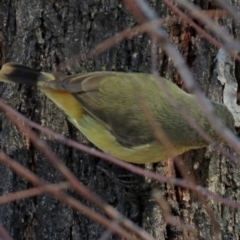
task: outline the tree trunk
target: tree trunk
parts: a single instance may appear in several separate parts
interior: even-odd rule
[[[87,0],[83,1],[71,0],[60,0],[50,1],[34,0],[30,1],[20,0],[9,1],[3,0],[0,3],[0,49],[1,63],[10,62],[17,62],[39,70],[50,71],[55,69],[60,63],[69,61],[79,54],[83,55],[103,40],[126,28],[136,26],[136,21],[120,0]],[[51,148],[76,176],[82,182],[106,201],[158,239],[212,239],[214,234],[212,227],[213,225],[202,204],[194,194],[187,190],[144,179],[105,161],[88,155],[59,143],[50,137],[39,133],[40,137],[46,141]],[[102,226],[88,219],[82,214],[63,204],[51,196],[44,194],[39,196],[15,202],[0,206],[0,221],[4,227],[14,239],[98,239],[105,230]],[[215,100],[222,101],[222,97],[219,93],[222,87],[216,78],[216,67],[214,62],[218,49],[214,47],[206,40],[195,32],[190,26],[178,20],[168,25],[168,32],[172,40],[183,54],[195,77],[209,97],[215,96]],[[86,139],[68,121],[66,117],[56,106],[34,87],[19,85],[1,84],[1,96],[8,104],[28,118],[77,141],[87,143]],[[63,72],[70,74],[84,72],[106,70],[120,71],[151,72],[151,49],[149,37],[145,34],[132,39],[127,39],[92,60],[79,59],[70,64],[62,67]],[[236,165],[210,148],[194,151],[184,154],[184,161],[196,178],[197,183],[225,197],[239,201],[240,197],[239,185],[240,171]],[[42,179],[54,183],[65,180],[61,175],[39,151],[35,149],[29,141],[5,116],[1,113],[0,142],[1,150],[35,173]],[[209,204],[221,229],[222,239],[239,239],[240,225],[240,212],[209,199]],[[151,190],[154,186],[159,189],[165,194],[167,200],[171,207],[173,215],[178,217],[188,224],[193,224],[198,230],[197,237],[180,230],[176,227],[166,224],[158,206],[151,198]],[[31,188],[33,186],[4,165],[0,165],[0,195]],[[162,76],[181,84],[173,63],[163,52],[159,46],[159,71]],[[161,1],[153,0],[151,5],[161,17],[171,16],[171,12]],[[220,21],[236,38],[240,38],[240,29],[231,19],[227,18]],[[145,166],[161,174],[165,174],[166,163],[160,163]],[[212,9],[217,8],[209,1],[197,1],[205,9]],[[68,191],[75,197],[93,208],[85,199],[75,193]],[[134,183],[121,184],[121,179],[125,180],[130,178]],[[118,235],[113,235],[111,239],[120,239]],[[235,3],[238,9],[239,3]]]

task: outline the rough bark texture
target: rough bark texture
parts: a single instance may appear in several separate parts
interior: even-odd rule
[[[20,0],[0,0],[0,57],[1,63],[12,61],[28,65],[40,70],[50,71],[63,61],[67,61],[77,54],[84,53],[103,40],[126,28],[134,26],[136,22],[119,0],[58,0],[52,1],[34,0],[30,1]],[[213,235],[212,224],[204,208],[195,195],[188,191],[143,179],[104,161],[67,147],[44,135],[40,134],[53,150],[82,182],[125,215],[148,231],[157,239],[212,239]],[[47,194],[37,197],[0,206],[0,221],[14,239],[84,239],[93,240],[98,239],[105,229]],[[86,142],[82,135],[70,124],[62,112],[51,102],[33,87],[1,84],[1,97],[14,108],[27,117],[41,124],[78,141]],[[176,22],[167,28],[172,40],[176,44],[185,57],[196,78],[209,96],[221,101],[221,86],[216,80],[214,60],[217,50],[204,39],[196,34],[193,29],[182,23]],[[210,148],[206,150],[193,151],[184,155],[186,164],[197,179],[198,183],[209,188],[215,192],[231,199],[240,200],[239,182],[240,174],[239,168],[233,163]],[[74,73],[86,71],[107,70],[150,72],[151,68],[150,43],[148,36],[144,35],[127,40],[91,61],[77,61],[63,69],[67,73]],[[62,175],[55,170],[44,156],[30,145],[28,141],[5,116],[1,113],[0,140],[0,146],[2,150],[28,168],[47,181],[55,183],[63,180]],[[186,223],[193,224],[199,229],[197,237],[184,233],[176,228],[165,224],[160,208],[151,200],[150,193],[152,187],[156,187],[165,193],[174,215],[183,219]],[[210,205],[220,226],[223,239],[239,239],[240,225],[240,212],[209,200]],[[8,168],[0,165],[0,195],[29,188],[31,185]],[[159,47],[160,56],[159,70],[160,74],[181,84],[172,64]],[[159,1],[155,0],[150,3],[162,18],[171,12]],[[222,25],[227,26],[230,33],[234,33],[237,39],[240,35],[240,28],[230,20],[223,20]],[[128,186],[120,184],[118,178],[122,177],[126,180],[125,174],[129,174],[127,179],[134,180],[136,184]],[[163,174],[165,163],[146,166],[155,171]],[[197,1],[205,9],[212,9],[211,1]],[[72,194],[88,205],[90,204],[74,193]],[[115,234],[111,239],[120,239]],[[236,8],[240,6],[235,2]]]

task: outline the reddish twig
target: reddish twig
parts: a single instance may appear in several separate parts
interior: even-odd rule
[[[202,23],[215,34],[219,36],[225,43],[224,44],[225,48],[229,50],[240,50],[240,44],[239,42],[234,40],[232,36],[227,32],[225,31],[226,30],[216,23],[210,18],[202,11],[197,6],[193,4],[188,1],[184,0],[176,0],[177,3],[187,10],[188,10],[188,14]]]
[[[158,26],[162,25],[165,21],[161,19],[159,20],[153,21],[146,23],[130,28],[129,28],[117,33],[113,36],[105,40],[98,44],[93,48],[86,54],[81,54],[77,56],[72,58],[66,62],[62,63],[58,65],[57,70],[58,71],[65,68],[67,64],[70,65],[75,63],[75,62],[80,60],[80,61],[84,60],[85,61],[106,51],[115,45],[118,44],[124,40],[128,38],[132,38],[139,35],[144,33],[148,31],[149,26],[157,27]]]
[[[211,43],[215,46],[219,48],[223,48],[228,51],[231,56],[240,61],[240,56],[235,53],[236,52],[230,51],[224,45],[214,38],[201,27],[195,23],[192,19],[177,7],[171,2],[168,0],[163,0],[167,6],[180,16],[181,20],[182,19],[196,30],[200,35],[204,37]],[[209,13],[205,11],[200,11],[202,12],[209,16]]]
[[[194,192],[198,192],[203,195],[210,197],[219,202],[225,205],[235,208],[240,208],[240,203],[233,201],[229,199],[226,199],[218,195],[199,185],[195,185],[190,182],[181,179],[173,178],[169,178],[153,172],[143,169],[131,164],[119,160],[109,155],[94,149],[72,140],[60,134],[54,132],[48,128],[46,128],[26,118],[16,111],[10,107],[5,104],[1,99],[0,102],[0,108],[5,112],[12,113],[15,119],[23,121],[30,126],[37,129],[43,133],[50,135],[58,141],[94,156],[104,159],[121,167],[127,169],[132,172],[139,175],[148,177],[164,183],[173,184],[177,186],[189,189]]]
[[[236,20],[234,21],[240,22],[240,15],[238,11],[230,5],[227,1],[221,0],[216,0],[227,12],[228,10],[228,13]]]
[[[0,161],[5,165],[9,167],[21,176],[36,185],[44,187],[47,192],[51,194],[63,202],[74,208],[88,217],[93,220],[110,229],[114,232],[118,234],[118,235],[128,239],[136,240],[138,238],[136,238],[127,232],[121,227],[118,225],[113,225],[111,221],[94,211],[84,205],[78,201],[74,198],[69,196],[58,190],[54,188],[49,189],[44,185],[47,183],[41,180],[33,173],[9,157],[3,152],[0,151]]]
[[[157,37],[162,47],[172,60],[179,73],[184,81],[187,88],[191,93],[195,94],[196,98],[198,99],[198,103],[201,109],[214,129],[219,135],[223,139],[238,153],[240,153],[240,143],[238,139],[229,129],[225,127],[220,118],[215,115],[214,109],[211,103],[203,94],[199,88],[197,83],[194,80],[190,71],[181,55],[177,50],[170,42],[166,34],[162,29],[157,28],[153,29],[149,29],[149,35]],[[135,2],[143,12],[147,14],[149,21],[153,21],[157,16],[153,10],[149,8],[149,7],[144,1],[140,0]],[[134,0],[125,0],[126,3],[133,1]],[[240,165],[240,161],[237,161],[237,164]],[[136,16],[138,15],[133,12]],[[148,9],[148,11],[145,10]]]
[[[20,200],[26,198],[34,197],[34,196],[42,194],[46,192],[52,191],[52,189],[60,190],[67,189],[70,187],[70,184],[66,182],[62,182],[64,183],[51,184],[47,184],[37,187],[29,189],[16,192],[7,194],[7,195],[0,196],[0,205],[1,205],[14,201]]]
[[[58,169],[69,182],[72,187],[78,192],[84,196],[90,201],[103,210],[111,217],[117,220],[127,228],[144,239],[152,239],[152,237],[146,232],[140,228],[128,219],[122,215],[114,208],[110,205],[105,203],[100,197],[94,194],[75,177],[72,173],[56,156],[50,149],[46,143],[37,137],[37,135],[24,123],[26,123],[20,114],[17,118],[13,110],[1,101],[0,102],[0,107],[14,124],[24,133],[29,137],[35,146],[42,151],[55,168]]]
[[[158,204],[162,211],[163,215],[164,218],[167,223],[175,226],[182,230],[186,230],[192,232],[197,238],[196,234],[197,232],[195,227],[191,225],[187,224],[186,224],[181,220],[172,215],[171,210],[171,209],[168,203],[160,192],[156,190],[154,190],[152,194],[152,195],[154,199]]]
[[[3,240],[14,240],[12,238],[2,225],[0,223],[0,239]]]

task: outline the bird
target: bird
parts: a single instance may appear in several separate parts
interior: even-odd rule
[[[201,109],[195,96],[184,91],[172,82],[164,78],[165,89],[163,89],[157,81],[155,75],[144,73],[104,71],[98,72],[79,73],[72,75],[62,75],[38,71],[26,66],[19,64],[10,62],[3,65],[0,71],[0,81],[9,83],[28,84],[37,87],[67,115],[69,120],[87,139],[104,152],[124,161],[138,164],[153,163],[167,160],[173,156],[156,137],[155,130],[151,125],[141,102],[147,107],[157,125],[162,129],[167,138],[175,149],[175,155],[179,155],[189,150],[205,147],[209,144],[206,140],[202,138],[198,132],[190,126],[188,122],[183,116],[169,101],[166,91],[170,93],[179,104],[184,107],[190,117],[196,121],[202,129],[216,141],[221,141],[221,139],[208,121]],[[229,129],[234,129],[234,119],[231,113],[225,105],[212,101],[216,114]]]

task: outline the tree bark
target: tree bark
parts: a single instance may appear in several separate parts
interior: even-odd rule
[[[1,0],[0,5],[0,59],[2,64],[6,62],[17,62],[39,70],[50,71],[56,69],[60,63],[67,62],[79,54],[87,54],[96,44],[122,30],[136,25],[136,21],[120,0],[87,0],[83,1],[69,0],[44,1],[40,0],[27,1],[23,0]],[[76,176],[82,182],[106,201],[158,239],[212,239],[214,234],[213,225],[202,204],[195,195],[189,191],[140,177],[105,161],[88,155],[59,143],[48,136],[39,133],[39,136],[47,142],[51,148]],[[0,222],[14,239],[97,239],[105,232],[104,228],[49,195],[43,195],[0,206]],[[173,42],[183,54],[195,77],[210,98],[222,102],[221,86],[216,77],[216,67],[214,61],[218,50],[197,33],[189,25],[177,21],[168,26],[168,32]],[[36,88],[22,85],[1,84],[0,89],[2,98],[10,105],[28,118],[77,141],[87,143],[86,139],[72,125],[61,111]],[[70,74],[84,72],[105,70],[143,72],[151,72],[151,42],[149,37],[145,34],[132,39],[127,39],[92,60],[81,59],[62,67],[63,72]],[[202,150],[192,151],[183,155],[184,161],[196,178],[198,183],[225,197],[239,201],[240,197],[239,182],[240,174],[239,167],[210,147]],[[60,174],[39,151],[35,149],[26,137],[1,113],[0,140],[1,150],[35,173],[42,179],[54,183],[65,180]],[[210,199],[208,203],[213,210],[221,229],[222,239],[239,239],[240,225],[240,211],[225,206]],[[152,188],[157,188],[164,193],[174,216],[178,217],[186,223],[195,225],[198,230],[197,237],[165,223],[160,209],[152,199],[150,194]],[[31,188],[32,185],[5,166],[0,165],[0,195]],[[172,63],[159,46],[159,71],[162,76],[172,80],[181,85],[181,81]],[[161,17],[172,16],[171,12],[161,1],[153,0],[151,5]],[[230,18],[221,20],[221,24],[238,39],[240,35],[240,29]],[[161,174],[165,174],[166,162],[144,166]],[[215,9],[211,2],[197,1],[205,9]],[[93,209],[96,209],[82,197],[70,191],[68,192]],[[121,184],[120,178],[129,179],[135,183]],[[110,239],[121,239],[116,234]],[[234,3],[238,10],[240,3]],[[180,176],[176,170],[176,176]]]

